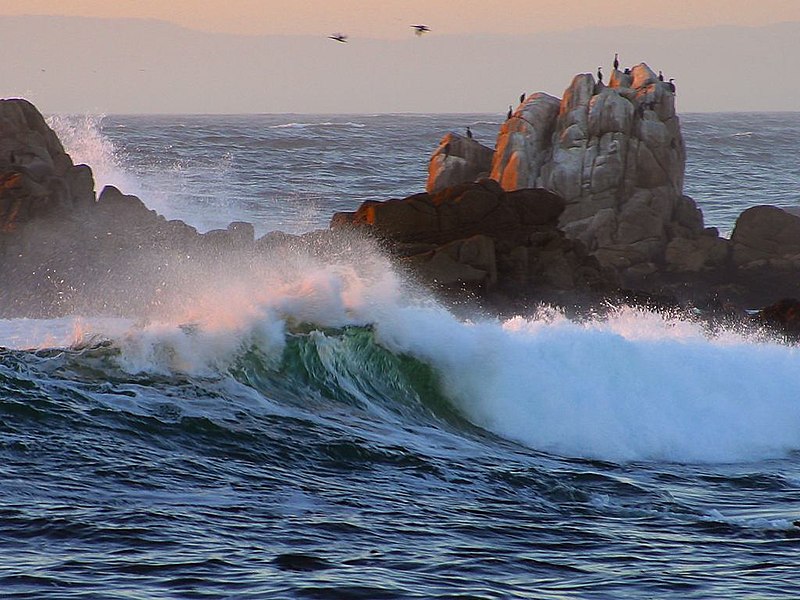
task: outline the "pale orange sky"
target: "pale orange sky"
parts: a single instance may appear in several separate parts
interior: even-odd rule
[[[341,31],[356,37],[393,38],[407,36],[409,23],[425,22],[438,34],[490,33],[501,34],[522,34],[553,30],[565,30],[595,26],[645,26],[663,28],[683,28],[719,25],[764,25],[789,21],[800,21],[800,0],[671,0],[663,2],[649,2],[642,0],[295,0],[24,0],[0,0],[0,15],[56,15],[148,18],[159,19],[201,30],[246,34],[324,34]]]
[[[599,64],[608,70],[616,52],[626,67],[643,61],[678,82],[680,111],[800,111],[800,5],[800,0],[667,0],[661,4],[637,0],[184,0],[0,0],[0,39],[6,52],[0,64],[0,95],[26,97],[49,113],[278,113],[495,112],[503,116],[521,92],[543,91],[559,97],[576,73],[595,72]],[[425,22],[433,32],[417,39],[408,25]],[[352,43],[341,45],[326,38],[333,32],[347,33]]]

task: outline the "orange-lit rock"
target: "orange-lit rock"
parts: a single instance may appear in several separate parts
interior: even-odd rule
[[[426,191],[435,192],[460,183],[475,181],[488,175],[492,164],[493,150],[481,144],[474,139],[461,136],[451,132],[443,137],[439,145],[430,158]]]

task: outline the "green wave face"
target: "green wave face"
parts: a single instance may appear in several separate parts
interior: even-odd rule
[[[287,342],[279,361],[270,359],[257,347],[253,347],[244,353],[231,371],[234,378],[273,399],[290,399],[305,406],[314,402],[342,404],[384,417],[394,415],[419,422],[444,421],[463,426],[462,420],[441,391],[438,375],[432,367],[410,356],[394,354],[376,343],[372,329],[365,327],[348,327],[337,329],[325,329],[302,326],[287,334]]]

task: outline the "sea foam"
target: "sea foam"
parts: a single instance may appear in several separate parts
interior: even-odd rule
[[[382,339],[397,351],[410,353],[436,366],[454,403],[477,425],[533,448],[566,455],[619,461],[662,460],[682,462],[721,462],[754,460],[800,449],[800,354],[796,348],[772,343],[755,342],[731,332],[711,339],[700,325],[628,308],[610,318],[577,324],[566,319],[517,318],[504,322],[463,323],[441,314],[404,313],[377,328]]]

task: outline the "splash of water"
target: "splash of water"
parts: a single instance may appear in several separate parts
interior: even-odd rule
[[[141,189],[137,179],[126,171],[116,149],[110,140],[101,133],[103,115],[82,115],[78,116],[62,115],[52,115],[47,118],[47,123],[57,134],[65,150],[71,157],[74,164],[86,164],[91,167],[95,181],[97,193],[106,185],[114,185],[126,193],[139,194]]]

